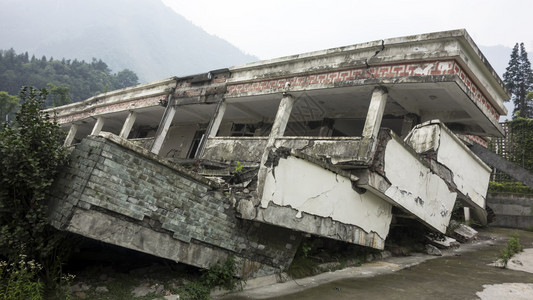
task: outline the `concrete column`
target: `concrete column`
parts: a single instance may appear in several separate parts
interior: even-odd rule
[[[227,104],[225,101],[222,101],[219,106],[218,106],[214,116],[206,134],[207,138],[215,137],[217,133],[226,110]]]
[[[380,87],[376,87],[373,92],[368,111],[362,135],[362,139],[360,145],[358,155],[360,159],[370,159],[371,153],[375,148],[377,136],[378,135],[383,115],[388,94],[385,88]]]
[[[64,143],[64,146],[67,147],[71,146],[72,143],[75,137],[78,127],[78,125],[76,124],[72,124],[70,128]]]
[[[279,106],[277,112],[269,137],[267,144],[262,155],[260,166],[258,173],[257,195],[259,202],[262,197],[263,190],[266,177],[267,173],[267,168],[264,166],[267,160],[270,152],[274,147],[275,142],[276,138],[283,136],[288,122],[290,117],[294,102],[294,98],[289,94],[284,94]]]
[[[169,129],[172,123],[174,116],[176,112],[176,106],[171,106],[169,102],[169,105],[165,111],[164,115],[156,134],[151,150],[151,152],[158,155],[160,151]]]
[[[91,135],[98,135],[100,132],[104,124],[104,120],[103,117],[98,117],[96,122],[92,130]]]
[[[226,101],[222,100],[217,106],[214,114],[206,130],[206,133],[203,135],[199,145],[195,154],[195,157],[198,158],[202,157],[205,148],[206,140],[209,138],[215,137],[220,127],[221,122],[223,119],[227,105]]]
[[[294,98],[289,94],[285,94],[282,99],[279,106],[269,137],[269,145],[272,146],[276,138],[283,136],[293,107],[294,102]]]
[[[379,132],[380,126],[382,119],[383,115],[388,94],[386,89],[381,87],[376,87],[373,92],[368,111],[363,131],[363,138],[369,138],[375,140]]]
[[[471,217],[470,212],[470,208],[468,207],[463,207],[464,213],[465,222],[466,221],[470,221]]]
[[[130,112],[124,123],[119,136],[123,138],[127,139],[134,123],[136,118],[136,112],[134,111],[130,111]]]

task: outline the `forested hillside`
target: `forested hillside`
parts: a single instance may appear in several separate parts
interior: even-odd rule
[[[17,95],[22,86],[33,86],[37,88],[47,88],[50,94],[48,106],[56,106],[84,100],[97,94],[138,84],[138,78],[135,73],[127,69],[113,74],[107,64],[101,60],[94,59],[89,63],[84,61],[66,59],[58,60],[44,56],[38,58],[31,56],[26,52],[17,54],[14,49],[0,51],[0,91],[4,91],[12,95]]]
[[[90,61],[94,56],[105,61],[114,73],[126,68],[132,70],[138,75],[141,82],[148,82],[174,76],[181,76],[195,74],[257,60],[254,56],[245,54],[234,46],[218,37],[209,34],[166,6],[159,0],[99,0],[83,1],[61,0],[0,0],[0,50],[13,48],[18,52],[28,51],[29,55],[35,54],[39,59],[42,55]]]

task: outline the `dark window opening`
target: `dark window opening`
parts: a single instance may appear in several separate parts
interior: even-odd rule
[[[195,158],[199,147],[205,135],[206,130],[199,130],[197,131],[196,131],[192,141],[191,146],[188,152],[187,157],[187,158],[192,159],[194,159]]]

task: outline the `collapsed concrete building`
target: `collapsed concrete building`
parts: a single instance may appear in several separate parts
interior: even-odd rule
[[[84,101],[48,110],[69,133],[64,145],[73,146],[70,163],[56,182],[50,208],[52,224],[57,228],[109,243],[204,268],[230,255],[235,255],[243,276],[258,276],[275,273],[288,267],[303,236],[308,234],[383,250],[391,226],[405,218],[415,220],[435,232],[445,233],[456,201],[461,201],[479,222],[486,223],[485,200],[491,169],[465,146],[470,143],[485,145],[490,137],[503,135],[498,119],[507,112],[502,102],[510,97],[502,82],[464,29],[383,40],[257,62],[186,77],[176,77],[98,95]]]

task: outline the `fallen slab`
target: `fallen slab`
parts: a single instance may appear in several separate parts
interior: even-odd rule
[[[430,243],[440,249],[456,248],[460,246],[460,243],[456,240],[450,237],[446,236],[442,239],[433,238],[433,237],[426,236],[426,237]]]
[[[462,243],[467,243],[472,241],[476,239],[478,235],[478,232],[471,227],[453,220],[451,221],[450,222],[450,228],[454,228],[452,232],[452,236],[456,239]]]

